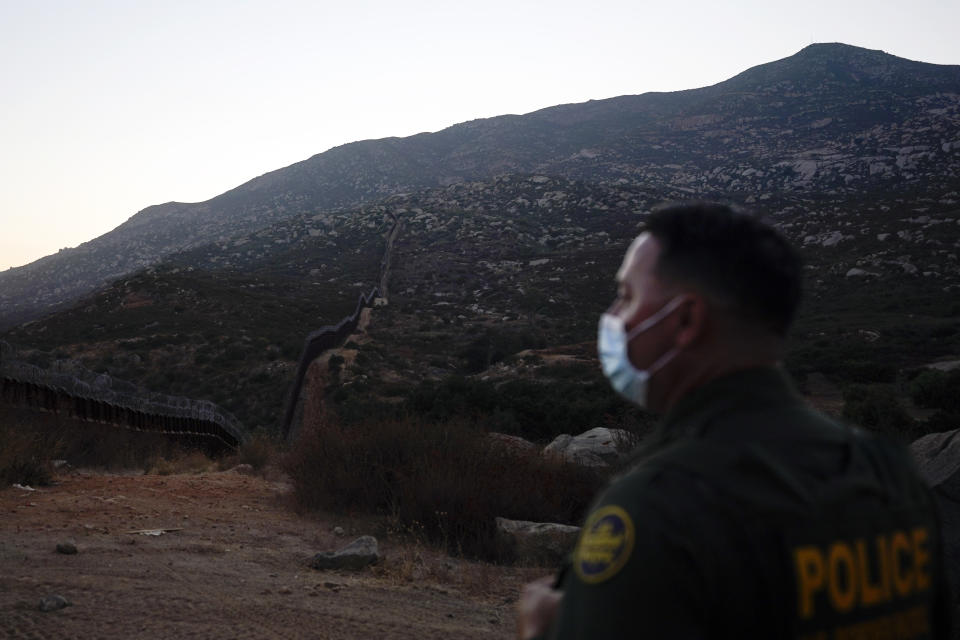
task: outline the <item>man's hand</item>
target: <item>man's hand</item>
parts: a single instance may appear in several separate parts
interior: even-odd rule
[[[544,634],[549,630],[557,615],[563,592],[553,588],[555,577],[550,575],[524,585],[517,606],[517,623],[518,639],[523,640],[528,640]]]

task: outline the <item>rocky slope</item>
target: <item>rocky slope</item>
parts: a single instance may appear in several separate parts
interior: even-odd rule
[[[851,197],[880,190],[899,192],[955,179],[960,173],[960,67],[925,64],[841,44],[812,45],[790,58],[758,66],[713,87],[670,93],[652,93],[553,107],[522,116],[502,116],[460,124],[433,134],[350,143],[260,177],[202,204],[169,203],[146,208],[115,230],[83,245],[0,274],[0,326],[10,326],[42,314],[111,280],[153,264],[178,251],[234,238],[302,213],[325,218],[332,212],[383,199],[387,195],[490,178],[503,174],[540,174],[589,181],[617,182],[670,194],[726,197],[745,202],[769,203],[787,193]]]
[[[185,251],[140,274],[123,279],[68,310],[4,333],[5,340],[38,350],[37,359],[74,357],[90,368],[164,392],[213,400],[253,429],[277,430],[303,338],[314,328],[338,321],[376,280],[387,230],[397,218],[401,225],[394,247],[388,306],[375,308],[367,334],[347,343],[338,361],[329,362],[329,392],[344,411],[370,414],[378,404],[442,412],[450,380],[470,375],[479,394],[464,401],[470,410],[497,416],[496,429],[542,438],[631,418],[600,377],[592,347],[597,318],[614,295],[613,275],[625,249],[653,205],[683,196],[682,190],[651,189],[624,181],[592,182],[524,173],[394,195],[378,203],[333,213],[298,215],[253,233]],[[842,381],[892,380],[899,371],[960,354],[960,309],[954,299],[960,286],[960,181],[954,180],[922,191],[880,192],[855,197],[797,194],[772,196],[761,209],[801,247],[807,263],[807,296],[787,363],[801,379],[814,372]]]

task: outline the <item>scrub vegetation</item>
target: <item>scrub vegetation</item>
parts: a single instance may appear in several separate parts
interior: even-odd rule
[[[450,552],[489,559],[509,559],[495,541],[495,517],[577,524],[604,479],[594,471],[540,456],[538,452],[518,450],[490,437],[475,424],[458,419],[433,422],[414,417],[365,421],[346,424],[329,417],[309,427],[285,459],[284,466],[292,481],[299,507],[346,513],[362,512],[379,514],[397,530],[423,537]]]

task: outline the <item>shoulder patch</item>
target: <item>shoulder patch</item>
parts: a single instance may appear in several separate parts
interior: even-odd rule
[[[628,513],[621,507],[614,505],[608,505],[599,508],[590,515],[584,526],[574,554],[574,567],[577,574],[582,581],[589,584],[596,584],[607,580],[619,572],[631,555],[634,543],[634,526]]]

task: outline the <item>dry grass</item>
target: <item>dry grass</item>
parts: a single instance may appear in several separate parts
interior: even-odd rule
[[[384,515],[395,532],[434,543],[448,553],[500,560],[507,559],[496,543],[494,518],[498,517],[568,523],[578,522],[603,479],[591,471],[533,455],[522,456],[495,446],[474,426],[461,422],[434,423],[411,418],[393,421],[380,421],[342,425],[330,419],[308,427],[283,464],[292,482],[299,507],[346,513],[366,513]]]
[[[437,545],[427,541],[413,542],[407,541],[401,542],[393,541],[384,553],[384,559],[370,570],[377,576],[398,584],[429,584],[467,594],[473,597],[502,601],[514,598],[525,583],[556,571],[556,567],[514,567],[477,560],[452,557]]]
[[[217,470],[220,465],[199,451],[185,451],[181,452],[175,452],[169,458],[165,457],[158,459],[151,467],[145,470],[149,473],[159,475],[190,474],[204,473]]]
[[[16,483],[42,486],[51,482],[55,460],[63,460],[73,467],[101,468],[111,470],[153,470],[158,473],[175,473],[197,470],[208,470],[214,463],[195,447],[190,447],[188,442],[174,440],[164,434],[131,431],[123,428],[71,419],[57,414],[0,405],[0,481],[6,484]]]
[[[281,458],[281,447],[277,440],[261,433],[252,436],[231,454],[220,458],[217,465],[217,470],[227,470],[241,464],[249,465],[254,473],[265,476],[276,470]]]

